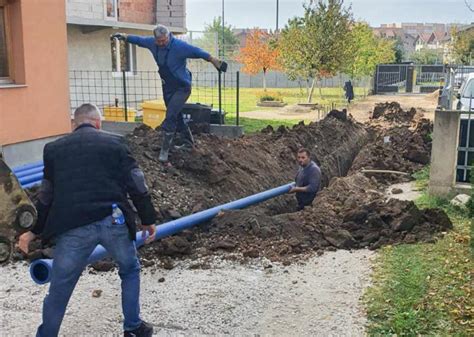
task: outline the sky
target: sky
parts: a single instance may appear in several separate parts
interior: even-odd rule
[[[474,13],[469,11],[463,0],[344,0],[348,4],[352,4],[354,18],[368,22],[371,26],[378,26],[382,23],[407,22],[456,23],[474,23]],[[276,0],[224,0],[224,15],[226,23],[236,28],[251,28],[255,27],[275,29],[276,23]],[[203,31],[206,24],[211,22],[214,17],[222,15],[222,0],[186,0],[187,28],[192,31]],[[303,15],[303,2],[309,0],[279,0],[280,6],[279,24],[280,29],[291,17]],[[471,5],[474,9],[474,0],[467,0]]]

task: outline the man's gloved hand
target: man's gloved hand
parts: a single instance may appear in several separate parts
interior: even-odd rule
[[[123,33],[115,33],[111,35],[111,39],[115,39],[114,38],[119,40],[126,41],[127,37],[127,34]]]
[[[218,71],[222,72],[226,72],[228,67],[228,64],[224,61],[222,61],[216,58],[212,57],[209,60],[215,67]]]

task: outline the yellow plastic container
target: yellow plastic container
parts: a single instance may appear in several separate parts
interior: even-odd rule
[[[104,118],[106,121],[110,121],[125,122],[125,112],[124,108],[120,107],[108,106],[110,107],[104,107],[103,112],[104,110]],[[128,122],[135,122],[136,113],[136,109],[130,109],[130,107],[127,111]]]
[[[153,128],[155,128],[160,125],[161,125],[165,118],[166,114],[166,106],[162,100],[152,100],[150,101],[146,101],[141,104],[143,111],[143,123]]]

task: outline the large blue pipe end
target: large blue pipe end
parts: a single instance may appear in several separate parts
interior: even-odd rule
[[[40,284],[45,284],[51,281],[51,273],[52,269],[53,261],[52,259],[40,259],[32,262],[30,266],[30,273],[31,277],[35,283]]]

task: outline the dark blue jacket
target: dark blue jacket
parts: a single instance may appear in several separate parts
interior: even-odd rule
[[[185,84],[190,87],[191,85],[191,73],[186,67],[186,61],[188,58],[193,59],[201,59],[208,60],[210,56],[209,53],[201,49],[176,38],[171,35],[170,41],[167,47],[163,48],[159,48],[155,43],[155,38],[152,36],[145,37],[133,35],[128,35],[127,42],[149,49],[153,56],[157,65],[163,64],[167,49],[169,49],[168,62],[168,66],[176,79],[180,82]]]
[[[143,174],[129,150],[123,137],[95,129],[92,125],[82,124],[73,133],[47,144],[44,149],[44,176],[38,197],[37,207],[38,211],[38,220],[31,232],[41,235],[46,240],[72,229],[101,220],[112,213],[112,204],[116,202],[125,214],[131,238],[135,238],[136,227],[134,214],[128,202],[127,195],[129,195],[143,224],[148,225],[154,224],[156,220],[156,213],[151,202],[151,198],[145,183]]]

